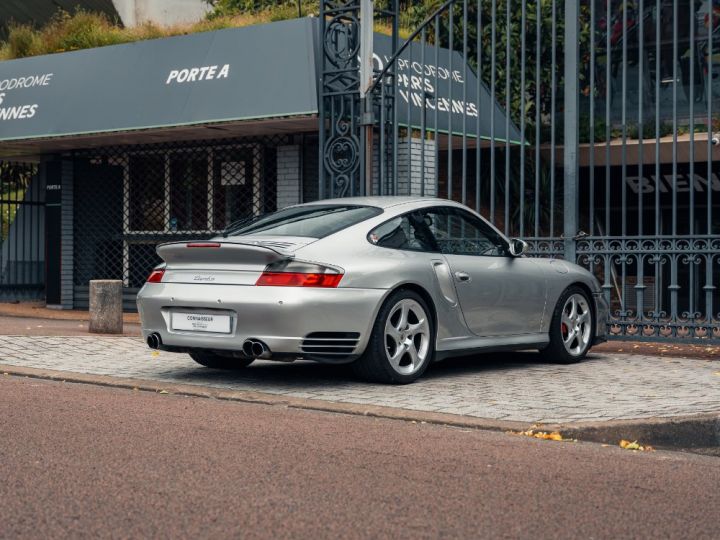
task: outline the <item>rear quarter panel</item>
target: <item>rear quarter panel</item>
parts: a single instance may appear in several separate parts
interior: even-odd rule
[[[367,241],[367,234],[378,224],[388,219],[387,215],[381,220],[376,219],[350,228],[302,248],[296,252],[296,259],[328,264],[340,267],[346,272],[340,284],[341,288],[381,289],[385,291],[383,301],[395,290],[404,286],[413,286],[422,288],[430,296],[436,316],[438,340],[468,336],[469,332],[463,318],[458,303],[448,301],[442,293],[438,279],[433,268],[433,260],[443,260],[441,254],[407,251],[378,247]],[[382,302],[377,307],[375,318]]]

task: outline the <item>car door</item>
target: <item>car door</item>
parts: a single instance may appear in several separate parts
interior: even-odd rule
[[[509,336],[539,333],[545,308],[546,292],[546,280],[541,266],[528,257],[514,257],[509,254],[507,240],[482,219],[460,208],[448,206],[439,206],[420,211],[435,239],[437,246],[449,264],[453,277],[460,305],[469,329],[475,334],[482,337]]]

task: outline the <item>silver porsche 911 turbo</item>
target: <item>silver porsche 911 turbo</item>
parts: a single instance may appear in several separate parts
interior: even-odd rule
[[[421,376],[430,363],[447,357],[488,351],[538,349],[551,361],[569,363],[583,359],[592,344],[605,339],[605,322],[608,308],[596,279],[586,270],[565,261],[525,257],[526,242],[507,238],[480,216],[463,205],[448,200],[424,198],[366,197],[322,201],[294,206],[236,224],[212,240],[172,242],[161,245],[156,250],[165,263],[154,270],[137,296],[143,334],[150,348],[186,353],[203,366],[227,369],[244,368],[257,358],[289,361],[300,358],[329,363],[351,363],[358,374],[366,379],[390,383],[409,383]]]

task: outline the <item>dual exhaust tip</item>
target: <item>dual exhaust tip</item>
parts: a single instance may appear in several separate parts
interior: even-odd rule
[[[157,333],[153,333],[148,336],[146,342],[150,349],[156,350],[160,349],[162,345],[162,341],[161,336]]]
[[[243,344],[243,352],[247,357],[251,358],[255,358],[266,359],[270,358],[272,353],[265,343],[259,340],[255,339],[247,339]]]
[[[250,338],[243,343],[242,349],[243,353],[249,358],[254,358],[267,359],[271,357],[272,353],[265,343],[259,340]],[[149,348],[156,350],[160,349],[162,346],[162,339],[159,333],[152,333],[147,338],[146,342]]]

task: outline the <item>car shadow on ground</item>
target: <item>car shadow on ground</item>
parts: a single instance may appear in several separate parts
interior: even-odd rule
[[[172,374],[174,380],[180,382],[210,384],[220,386],[232,385],[253,386],[263,386],[262,390],[267,390],[269,386],[296,389],[308,389],[343,385],[357,382],[350,367],[346,365],[329,365],[306,361],[297,361],[292,363],[263,361],[254,363],[249,367],[236,370],[223,370],[207,368],[195,365],[190,359],[188,369],[178,370]]]
[[[485,353],[445,359],[432,365],[424,375],[425,378],[438,378],[468,374],[481,374],[482,372],[497,371],[520,370],[531,367],[546,366],[563,366],[545,359],[536,351],[513,351],[511,352]],[[587,363],[602,360],[600,355],[589,354],[582,362]],[[571,368],[572,364],[566,367]]]
[[[188,368],[172,372],[172,379],[179,382],[210,384],[223,386],[236,384],[246,386],[281,386],[287,388],[309,390],[313,388],[332,387],[361,384],[374,384],[357,379],[350,365],[332,365],[306,361],[298,361],[290,363],[264,361],[256,362],[247,368],[234,371],[211,369],[192,365],[190,358]],[[558,365],[546,361],[536,352],[524,351],[480,354],[446,359],[431,366],[420,380],[425,382],[440,381],[465,375],[480,375],[491,372],[521,370],[545,365],[549,366]],[[590,354],[583,362],[593,362],[601,360],[602,356]]]

